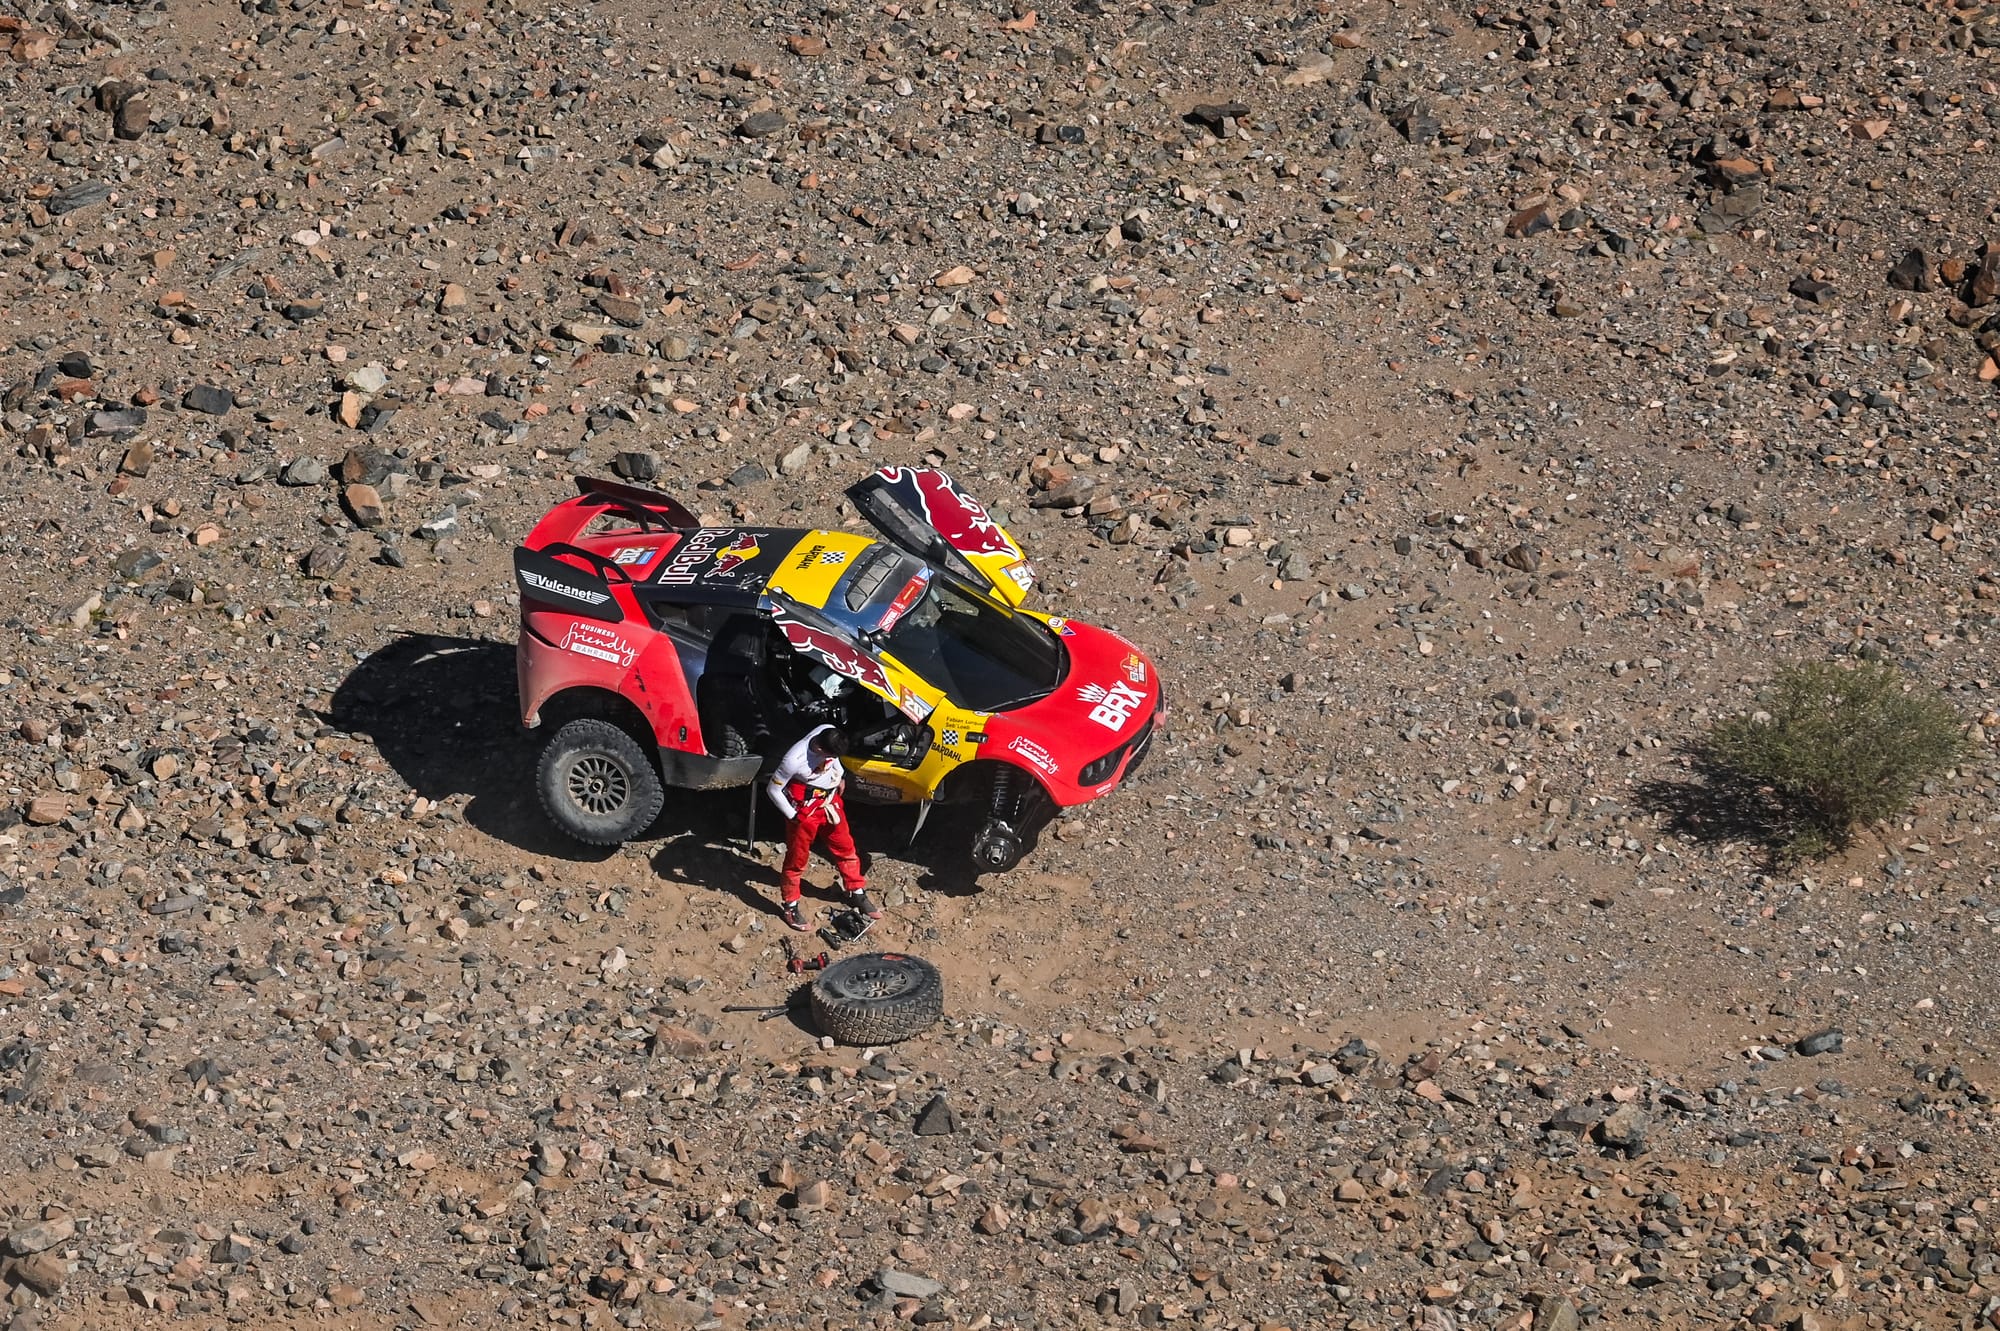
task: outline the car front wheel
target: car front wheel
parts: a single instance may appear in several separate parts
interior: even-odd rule
[[[540,800],[551,821],[576,840],[594,846],[613,846],[630,840],[644,832],[661,812],[665,795],[657,770],[647,753],[627,731],[606,720],[588,717],[570,721],[549,738],[536,773]]]

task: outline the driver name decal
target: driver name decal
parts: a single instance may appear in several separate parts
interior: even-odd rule
[[[1108,686],[1092,683],[1081,685],[1076,692],[1079,700],[1095,704],[1089,714],[1091,720],[1115,732],[1121,730],[1133,712],[1144,705],[1145,695],[1122,679]]]

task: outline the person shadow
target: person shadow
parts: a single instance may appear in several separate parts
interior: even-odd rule
[[[766,799],[761,783],[749,788],[685,793],[708,801],[715,817],[689,819],[685,830],[659,823],[649,835],[666,837],[651,857],[654,871],[660,878],[729,893],[748,905],[774,909],[779,896],[786,841],[786,821]],[[934,808],[918,832],[915,806],[888,806],[850,802],[846,807],[864,874],[872,876],[882,860],[910,863],[918,869],[917,888],[924,892],[968,897],[980,891],[966,848],[978,820],[961,817],[963,810]],[[808,900],[832,905],[839,895],[807,885]],[[832,864],[818,847],[809,861],[823,870]],[[751,840],[751,794],[755,794],[754,846]]]

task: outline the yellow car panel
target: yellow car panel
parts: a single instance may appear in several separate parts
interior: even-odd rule
[[[875,543],[871,538],[850,532],[814,531],[798,541],[769,581],[769,587],[804,605],[816,609],[824,608],[840,578],[847,572],[860,553]]]
[[[846,763],[858,782],[870,787],[869,793],[880,799],[892,789],[903,803],[932,799],[949,772],[978,755],[978,739],[986,720],[985,714],[965,711],[946,701],[941,691],[887,655],[881,659],[893,685],[901,696],[904,715],[927,726],[933,740],[922,761],[912,770],[881,759]]]
[[[1035,571],[1010,534],[996,526],[995,531],[1015,548],[1011,552],[967,554],[963,556],[987,579],[996,598],[1011,608],[1019,608],[1035,583]]]

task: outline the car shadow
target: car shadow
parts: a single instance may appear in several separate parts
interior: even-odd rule
[[[436,802],[465,797],[466,824],[530,854],[596,862],[614,853],[580,846],[551,825],[537,806],[533,777],[539,739],[521,726],[516,706],[514,647],[510,642],[422,633],[402,634],[359,662],[336,689],[321,722],[343,732],[368,739],[398,776],[418,795]]]

